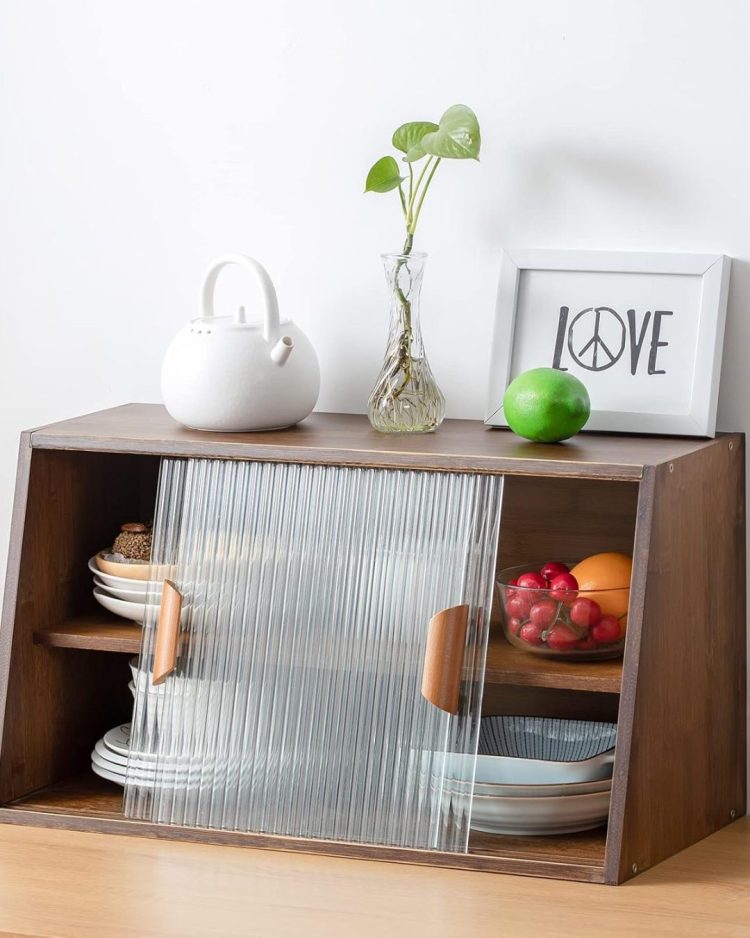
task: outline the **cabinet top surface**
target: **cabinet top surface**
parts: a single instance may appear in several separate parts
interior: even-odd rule
[[[720,441],[681,438],[629,436],[583,433],[563,444],[538,444],[523,440],[508,430],[489,428],[479,421],[447,419],[435,434],[382,434],[373,430],[364,415],[315,413],[298,425],[286,430],[236,434],[189,430],[177,424],[160,404],[129,404],[46,426],[31,432],[31,445],[35,448],[226,458],[365,466],[639,480],[645,467],[672,461],[708,446],[719,445]]]

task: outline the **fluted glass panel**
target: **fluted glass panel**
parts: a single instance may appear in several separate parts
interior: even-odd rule
[[[178,670],[157,689],[147,679],[154,651],[156,612],[146,618],[133,720],[125,802],[126,816],[171,824],[458,851],[467,849],[469,803],[456,810],[442,793],[473,779],[503,479],[471,474],[278,464],[242,461],[165,459],[162,465],[154,530],[153,562],[174,565],[173,580],[185,598]],[[466,602],[470,610],[458,713],[448,714],[424,700],[420,691],[428,624],[435,612]]]

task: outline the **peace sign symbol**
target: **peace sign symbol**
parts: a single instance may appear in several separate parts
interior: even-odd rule
[[[584,369],[596,372],[606,370],[614,365],[621,357],[625,348],[626,332],[625,324],[617,313],[609,307],[589,307],[578,313],[571,322],[568,334],[568,347],[573,360]]]

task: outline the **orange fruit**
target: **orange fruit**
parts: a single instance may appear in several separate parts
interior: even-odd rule
[[[573,567],[570,572],[579,584],[579,597],[587,597],[597,602],[600,606],[603,614],[610,614],[620,619],[628,612],[629,598],[629,591],[632,569],[632,558],[626,554],[615,552],[607,552],[590,556]]]

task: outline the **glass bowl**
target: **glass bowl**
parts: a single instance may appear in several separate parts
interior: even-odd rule
[[[526,564],[505,569],[497,575],[496,590],[503,629],[508,642],[521,650],[544,657],[573,660],[598,660],[616,658],[623,654],[627,622],[630,587],[599,590],[551,589],[547,580],[547,586],[518,586],[516,580],[526,573],[540,573],[540,566]],[[571,563],[564,566],[571,568],[576,565]]]

